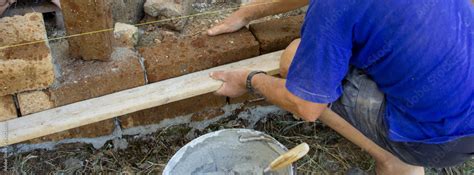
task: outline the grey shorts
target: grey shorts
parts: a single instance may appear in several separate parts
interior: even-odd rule
[[[352,69],[346,77],[343,84],[344,90],[343,95],[337,101],[332,104],[331,109],[340,115],[371,140],[403,161],[412,165],[437,168],[453,166],[471,159],[474,154],[474,137],[466,137],[446,143],[440,144],[429,144],[405,142],[397,142],[391,141],[388,137],[388,131],[384,116],[385,102],[384,94],[380,91],[375,83],[365,74],[361,71],[356,69]]]

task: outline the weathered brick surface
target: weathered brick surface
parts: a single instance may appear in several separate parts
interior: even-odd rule
[[[113,46],[116,47],[123,47],[133,49],[138,42],[138,29],[136,26],[123,23],[116,23],[114,29],[114,37]]]
[[[122,48],[116,49],[112,55],[112,59],[108,62],[92,61],[86,61],[62,57],[67,55],[67,44],[60,43],[53,43],[54,50],[53,54],[60,58],[57,64],[61,74],[52,87],[42,92],[32,92],[32,94],[19,94],[20,107],[22,111],[28,110],[29,111],[39,112],[39,105],[41,110],[45,110],[44,106],[53,107],[57,107],[89,99],[135,87],[145,85],[144,72],[140,64],[138,54],[131,50]],[[111,134],[115,127],[113,119],[108,120],[83,126],[29,141],[24,143],[39,143],[49,141],[56,141],[73,138],[92,138]],[[25,101],[33,98],[37,101],[27,103]]]
[[[28,115],[34,113],[40,112],[54,107],[54,105],[50,98],[50,96],[44,91],[29,91],[31,92],[26,92],[18,94],[17,96],[20,109],[22,115]]]
[[[13,96],[9,95],[5,96],[0,97],[0,122],[16,118],[17,117],[17,113],[15,105],[13,98]]]
[[[170,19],[185,16],[190,14],[192,9],[192,0],[147,0],[144,5],[144,10],[147,14],[151,16],[156,17],[161,20]],[[170,28],[174,30],[182,30],[187,22],[188,18],[175,19],[177,20],[165,21],[158,24],[164,26]]]
[[[144,72],[139,61],[139,55],[131,50],[123,48],[118,48],[113,53],[110,61],[106,62],[93,61],[73,60],[70,62],[60,64],[61,75],[52,87],[48,89],[51,99],[56,107],[89,99],[128,89],[144,85],[145,83]]]
[[[128,128],[145,125],[156,124],[160,123],[162,120],[190,114],[192,114],[192,121],[200,121],[212,118],[223,114],[225,112],[221,109],[226,103],[225,97],[216,96],[211,93],[175,102],[165,105],[149,109],[144,110],[123,116],[119,118],[121,122],[123,128]]]
[[[145,85],[144,71],[139,60],[139,54],[129,49],[123,48],[117,48],[112,55],[111,60],[107,62],[95,61],[87,61],[75,59],[68,57],[68,47],[67,42],[60,41],[52,43],[53,53],[58,59],[56,63],[59,71],[59,75],[53,85],[46,90],[26,93],[20,93],[18,96],[20,105],[20,109],[25,114],[29,114],[81,101],[144,85]]]
[[[30,90],[47,88],[54,80],[54,71],[50,49],[48,43],[43,41],[47,38],[42,15],[39,13],[30,13],[23,16],[7,17],[0,19],[0,47],[6,47],[4,48],[0,48],[0,96],[17,93],[20,92]],[[26,44],[24,43],[38,42],[33,44]],[[23,45],[15,45],[17,44],[25,44]]]
[[[60,141],[65,139],[80,138],[92,138],[109,135],[114,131],[115,127],[114,119],[111,119],[103,121],[87,125],[81,127],[68,130],[35,139],[30,140],[22,143],[33,144],[52,141]]]
[[[114,22],[119,22],[133,24],[137,23],[144,15],[144,6],[145,0],[113,0],[113,7],[112,5],[113,16]]]
[[[86,0],[62,0],[61,3],[67,34],[72,35],[104,30],[113,28],[112,5],[112,0],[96,0],[92,1]],[[84,59],[85,60],[109,60],[110,55],[113,51],[112,46],[112,31],[101,32],[74,37],[68,39],[70,46],[71,56]]]
[[[193,37],[184,38],[177,41],[168,41],[149,47],[140,48],[139,50],[145,60],[145,65],[149,81],[154,82],[183,75],[221,65],[260,55],[258,43],[253,36],[246,28],[240,31],[235,33],[212,37],[205,35],[201,35]]]
[[[300,31],[304,18],[303,14],[298,16],[293,16],[285,18],[258,23],[252,24],[250,25],[250,29],[260,43],[261,50],[262,54],[268,53],[284,49],[295,39],[300,38]]]

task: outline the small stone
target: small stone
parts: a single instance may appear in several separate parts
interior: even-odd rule
[[[119,150],[123,150],[127,148],[128,147],[128,143],[126,139],[119,138],[115,138],[112,142],[113,142],[114,148],[115,151]]]
[[[147,0],[144,6],[145,13],[153,17],[157,17],[161,20],[168,19],[185,16],[190,14],[192,5],[192,1],[188,0]],[[187,18],[180,18],[182,19],[173,20],[165,22],[159,23],[173,30],[182,30],[187,22]]]
[[[114,39],[115,37],[114,43],[114,47],[118,47],[133,48],[137,45],[139,38],[139,34],[138,29],[136,26],[123,23],[117,23],[115,24],[114,33]]]
[[[64,165],[67,173],[75,174],[74,173],[75,171],[81,168],[82,168],[83,164],[83,161],[80,160],[75,158],[70,158],[65,161],[64,160]]]

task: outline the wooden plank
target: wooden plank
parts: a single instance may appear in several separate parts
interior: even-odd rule
[[[194,73],[148,85],[104,96],[45,111],[0,123],[0,146],[4,146],[21,142],[74,128],[101,121],[122,115],[146,109],[204,94],[212,92],[218,89],[222,83],[213,79],[209,78],[209,73],[213,71],[238,69],[261,70],[266,71],[273,75],[278,73],[279,65],[279,61],[282,51],[276,52],[230,64]]]

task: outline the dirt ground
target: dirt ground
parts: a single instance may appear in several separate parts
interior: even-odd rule
[[[91,145],[78,143],[60,145],[54,150],[39,150],[11,155],[7,158],[9,165],[9,172],[13,174],[102,174],[106,173],[137,174],[154,174],[161,173],[169,159],[184,145],[200,135],[226,128],[247,128],[253,125],[252,121],[237,116],[242,113],[249,113],[252,117],[251,109],[256,107],[243,107],[238,109],[230,116],[210,125],[201,131],[192,129],[186,124],[168,127],[160,130],[153,134],[140,137],[126,137],[129,146],[124,150],[114,149],[112,141],[107,142],[103,148],[96,150]],[[296,120],[289,114],[269,114],[259,119],[253,128],[267,133],[289,148],[293,147],[303,142],[309,143],[311,150],[308,155],[296,163],[298,174],[342,174],[351,167],[357,167],[373,174],[374,168],[374,161],[363,151],[321,123],[309,123]],[[427,169],[428,174],[474,174],[474,159],[456,167],[445,169]]]
[[[289,114],[269,114],[263,117],[255,124],[251,121],[237,117],[242,113],[249,113],[253,107],[242,107],[229,116],[201,130],[196,130],[185,124],[160,129],[153,134],[145,136],[131,136],[123,138],[128,142],[128,147],[124,149],[116,149],[111,141],[107,142],[103,148],[95,149],[91,144],[77,143],[59,145],[53,150],[40,150],[6,155],[0,153],[0,157],[6,157],[8,172],[0,172],[0,174],[117,174],[158,174],[163,170],[167,162],[181,147],[195,138],[204,134],[226,128],[250,128],[267,133],[289,148],[293,147],[303,142],[309,143],[311,152],[296,164],[298,174],[342,174],[353,166],[374,174],[374,161],[362,150],[343,138],[326,126],[318,122],[310,123],[296,120]],[[158,42],[168,35],[175,37],[194,35],[201,32],[225,18],[233,9],[204,16],[197,16],[189,19],[187,28],[182,31],[179,36],[173,31],[164,28],[158,24],[142,26],[143,36],[139,45],[144,46]],[[474,174],[474,159],[456,167],[444,169],[427,169],[427,174]],[[207,11],[236,6],[227,4],[219,6],[201,7],[200,11]],[[53,30],[47,30],[50,37],[64,36],[64,31]],[[300,14],[305,10],[301,10],[272,17],[277,18],[288,15]],[[150,21],[156,19],[144,19],[144,22]]]

